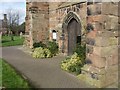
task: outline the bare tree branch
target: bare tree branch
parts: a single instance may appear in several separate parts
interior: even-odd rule
[[[10,8],[10,9],[7,10],[8,20],[8,24],[9,32],[12,32],[8,34],[11,34],[12,37],[14,31],[17,30],[17,29],[19,25],[20,18],[20,14],[18,10],[15,10]]]

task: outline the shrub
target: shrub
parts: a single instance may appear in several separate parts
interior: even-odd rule
[[[35,48],[35,49],[32,55],[34,58],[49,58],[53,56],[49,49],[40,47],[39,48]]]
[[[41,47],[37,48],[36,47],[32,55],[34,58],[45,58],[45,56],[44,49]]]
[[[40,47],[45,48],[46,46],[44,43],[40,42],[36,42],[33,44],[33,48],[37,48]]]
[[[58,52],[58,47],[57,43],[53,41],[54,42],[48,42],[48,44],[46,45],[41,42],[37,43],[33,43],[35,44],[33,45],[35,49],[34,50],[32,56],[35,58],[49,58],[55,56]]]
[[[76,74],[80,74],[81,70],[81,68],[83,65],[83,64],[80,57],[79,57],[77,53],[75,53],[71,56],[70,60],[69,58],[62,61],[61,66],[62,69],[69,72],[72,72]]]
[[[80,74],[81,73],[81,69],[85,63],[86,50],[86,46],[84,45],[82,45],[78,44],[76,49],[74,50],[74,54],[70,57],[69,57],[62,61],[61,66],[61,67],[63,70],[77,74]]]
[[[84,64],[85,63],[86,53],[86,45],[82,45],[78,44],[75,50],[73,51],[76,52],[81,59],[82,63]]]
[[[47,45],[47,47],[53,55],[54,57],[58,52],[58,46],[56,42],[54,41],[49,41]]]
[[[44,51],[46,59],[47,58],[49,58],[53,56],[49,49],[45,48]]]

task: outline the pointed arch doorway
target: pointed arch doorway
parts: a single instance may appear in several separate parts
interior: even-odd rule
[[[63,50],[65,54],[70,55],[72,55],[74,50],[75,50],[76,47],[78,43],[81,44],[81,25],[79,17],[75,14],[77,13],[71,12],[69,12],[67,16],[64,18],[64,22],[62,26],[63,29],[62,32],[64,36],[63,45],[64,49],[63,47],[64,50]]]

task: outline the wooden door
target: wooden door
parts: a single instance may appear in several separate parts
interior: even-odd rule
[[[72,55],[74,50],[75,50],[77,43],[78,42],[77,37],[80,33],[80,26],[78,22],[74,19],[73,19],[69,22],[68,26],[67,30],[68,28],[68,55]]]

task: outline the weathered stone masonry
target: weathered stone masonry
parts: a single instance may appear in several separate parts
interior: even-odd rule
[[[103,87],[107,86],[116,82],[118,82],[118,39],[119,37],[118,32],[118,28],[120,21],[118,24],[118,3],[110,2],[88,2],[84,1],[86,2],[60,2],[56,3],[50,2],[52,3],[38,2],[27,2],[27,6],[26,27],[26,35],[27,33],[26,41],[26,45],[32,48],[33,43],[41,41],[45,42],[53,39],[53,29],[57,34],[57,38],[56,42],[59,44],[59,48],[60,52],[66,54],[67,56],[69,52],[69,48],[73,48],[70,45],[70,43],[74,45],[75,46],[77,36],[81,36],[81,42],[82,44],[86,43],[86,60],[87,64],[83,67],[82,72],[82,76],[83,74],[86,79],[86,81],[93,85],[95,85],[98,87]],[[70,28],[71,31],[69,31],[69,25],[71,25],[74,23],[78,24],[79,29],[77,27],[73,25],[74,28],[76,28],[75,30],[72,28]],[[75,42],[71,42],[72,40],[74,41],[75,39]],[[75,35],[70,34],[70,32]],[[69,40],[71,38],[75,38],[73,39]]]
[[[87,62],[89,62],[88,64],[84,66],[83,70],[83,74],[86,75],[86,78],[88,82],[99,87],[104,87],[108,85],[110,85],[116,82],[117,84],[118,76],[118,24],[118,5],[117,3],[113,3],[109,2],[110,3],[103,2],[105,3],[97,3],[89,4],[88,2],[87,11],[88,9],[88,14],[87,19],[88,29],[90,32],[88,33],[86,38],[87,42],[86,58]]]
[[[80,28],[80,30],[81,34],[79,35],[83,35],[85,34],[86,20],[86,14],[87,16],[86,8],[87,4],[86,6],[86,2],[81,2],[83,3],[79,2],[80,3],[71,2],[73,3],[69,2],[68,3],[64,3],[60,4],[60,6],[55,9],[50,10],[50,21],[49,19],[50,23],[49,22],[50,26],[50,40],[52,40],[52,30],[56,30],[58,35],[57,36],[57,43],[58,41],[60,51],[63,51],[66,55],[68,52],[68,36],[67,32],[68,34],[67,26],[69,23],[73,18],[77,20],[77,21],[80,25],[81,30]],[[82,39],[82,43],[84,40],[85,39]],[[84,37],[85,36],[81,37],[84,38]],[[63,39],[62,37],[63,34]],[[63,43],[64,41],[64,45]],[[59,3],[58,4],[59,6]],[[65,50],[62,50],[63,49]]]
[[[26,19],[26,32],[27,34],[25,43],[31,48],[33,47],[33,43],[41,41],[44,41],[44,43],[47,39],[48,41],[49,35],[49,31],[48,33],[49,27],[49,16],[48,12],[49,6],[48,8],[48,3],[42,2],[41,3],[35,2],[27,2],[27,6],[26,10],[27,8]]]

